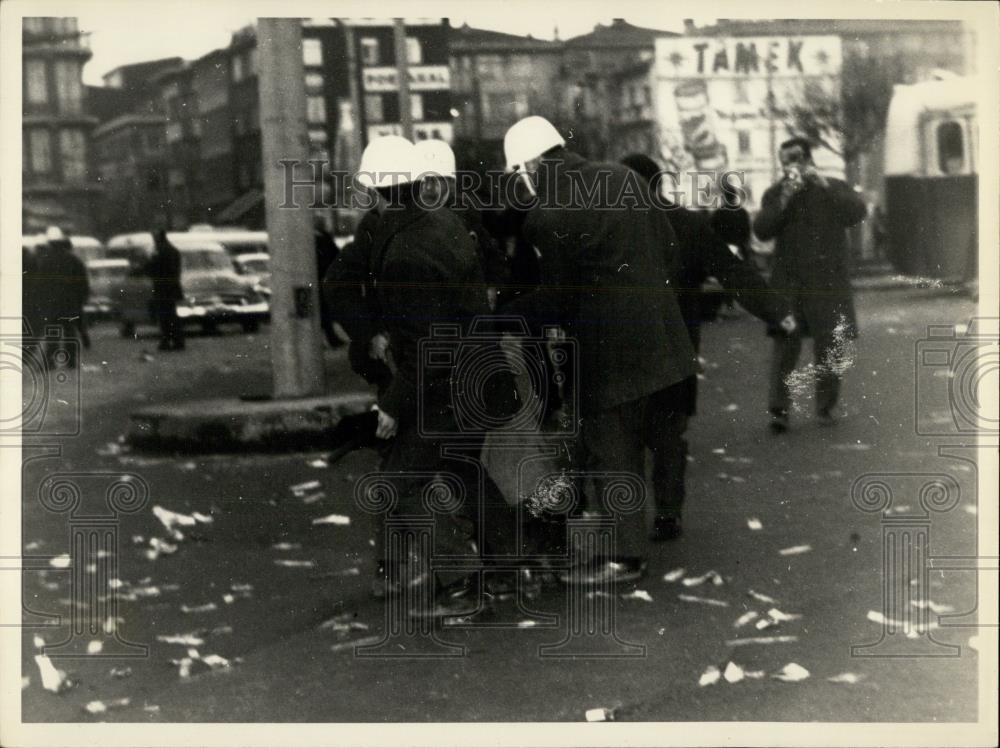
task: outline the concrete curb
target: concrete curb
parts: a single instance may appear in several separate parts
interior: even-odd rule
[[[308,448],[322,448],[330,434],[342,417],[367,411],[375,401],[375,397],[366,391],[310,398],[251,401],[232,399],[205,400],[147,407],[131,414],[127,443],[145,451],[193,452],[263,451],[285,451]]]

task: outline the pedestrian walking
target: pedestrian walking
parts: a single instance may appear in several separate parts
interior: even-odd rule
[[[84,263],[72,253],[72,244],[58,227],[51,227],[46,233],[47,243],[38,248],[39,252],[35,262],[34,277],[37,282],[32,284],[37,290],[37,302],[35,308],[41,328],[40,334],[44,335],[51,328],[57,328],[59,340],[46,343],[46,354],[49,364],[75,368],[78,364],[81,324],[84,305],[89,295],[89,282]]]
[[[842,374],[848,365],[845,354],[858,333],[850,279],[847,229],[864,219],[866,208],[862,198],[843,181],[822,176],[815,167],[809,141],[803,138],[792,138],[781,144],[779,155],[785,175],[764,193],[760,211],[754,223],[754,231],[761,240],[775,239],[776,244],[771,279],[772,286],[783,291],[791,298],[799,329],[798,334],[788,336],[775,334],[770,379],[769,405],[772,431],[783,434],[789,426],[790,395],[788,378],[796,366],[804,337],[812,337],[816,378],[816,412],[821,424],[834,424]]]
[[[564,140],[548,120],[533,115],[514,124],[505,135],[504,148],[507,165],[535,197],[524,222],[524,235],[540,251],[543,280],[539,292],[527,295],[535,306],[530,313],[560,325],[578,345],[579,369],[575,382],[582,414],[582,444],[586,468],[593,476],[597,496],[603,496],[610,474],[623,473],[644,480],[644,450],[658,441],[655,395],[695,373],[697,361],[663,262],[663,247],[674,239],[668,222],[656,220],[638,205],[613,203],[631,174],[624,165],[592,163],[566,149]],[[638,579],[644,572],[647,547],[644,512],[620,506],[610,510],[616,529],[616,548],[600,557],[592,557],[564,576],[564,581],[586,585]],[[596,205],[588,196],[596,186],[598,192]]]
[[[676,242],[662,248],[664,260],[669,266],[670,285],[674,288],[687,330],[696,353],[700,350],[701,304],[701,287],[712,276],[749,311],[769,324],[790,331],[795,325],[788,299],[770,290],[766,281],[752,266],[735,255],[724,240],[712,228],[710,215],[675,204],[661,197],[654,201],[651,195],[650,204],[657,215],[672,227]],[[657,394],[654,401],[659,411],[658,421],[661,437],[652,450],[653,464],[652,475],[656,512],[651,539],[655,541],[673,540],[681,535],[688,447],[685,436],[689,418],[696,414],[697,377],[693,375]],[[644,154],[632,154],[623,159],[622,163],[637,172],[647,183],[652,196],[660,187],[659,181],[663,173],[657,163]],[[727,217],[731,239],[740,241],[738,217]],[[743,209],[733,206],[735,214]],[[749,234],[748,218],[745,232]]]
[[[152,282],[152,299],[161,334],[160,342],[158,348],[162,351],[179,351],[185,348],[184,326],[177,313],[177,302],[183,299],[183,293],[181,281],[182,259],[179,251],[168,239],[165,230],[156,228],[153,232],[154,252],[145,269]]]

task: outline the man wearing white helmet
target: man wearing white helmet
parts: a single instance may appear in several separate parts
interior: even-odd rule
[[[491,310],[495,308],[498,289],[506,280],[506,257],[495,240],[483,225],[480,214],[456,188],[456,161],[453,149],[445,142],[434,138],[417,142],[415,146],[419,161],[421,187],[420,196],[421,204],[428,209],[447,207],[460,218],[476,244],[487,285],[487,291]]]
[[[581,437],[586,469],[596,474],[627,473],[644,479],[644,448],[658,449],[663,438],[656,415],[655,396],[696,372],[695,355],[669,282],[662,249],[672,240],[668,223],[657,221],[637,203],[616,199],[634,177],[624,165],[591,163],[566,149],[564,139],[544,117],[527,117],[509,128],[503,143],[507,166],[535,198],[525,217],[524,235],[541,253],[543,288],[525,302],[535,315],[561,325],[578,346],[580,369],[574,380],[583,417]],[[616,547],[608,557],[590,559],[563,580],[583,584],[635,580],[644,573],[647,542],[643,508],[632,512],[599,504],[595,509],[611,513],[616,523]],[[594,480],[597,498],[604,496],[606,481],[599,477]]]
[[[474,317],[487,312],[483,279],[472,241],[459,220],[449,211],[426,211],[419,206],[418,158],[414,146],[404,139],[392,136],[371,141],[361,161],[365,166],[357,180],[377,198],[378,222],[370,249],[368,279],[376,326],[387,334],[388,350],[380,355],[392,365],[392,378],[379,396],[377,438],[388,440],[381,472],[391,479],[393,473],[451,474],[459,477],[467,491],[459,509],[445,518],[445,526],[438,529],[438,553],[469,554],[479,519],[478,473],[465,461],[441,457],[442,439],[425,436],[426,427],[436,433],[457,433],[451,396],[451,371],[446,367],[427,367],[420,358],[420,342],[431,337],[434,325],[445,323],[465,328]],[[447,589],[445,576],[437,575],[437,596],[433,608],[408,611],[414,617],[452,615],[475,611],[478,600],[455,593],[456,582],[460,590],[466,581],[460,577]],[[399,498],[395,513],[410,516],[428,513],[421,500],[429,479],[399,477],[393,484]],[[401,579],[405,585],[415,580]]]

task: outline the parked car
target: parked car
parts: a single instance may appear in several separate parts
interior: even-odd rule
[[[119,317],[120,309],[120,296],[130,269],[129,263],[123,259],[95,259],[85,262],[91,294],[84,306],[84,313],[89,321]]]
[[[270,297],[271,291],[270,283],[271,279],[270,262],[270,255],[266,253],[247,253],[232,257],[233,264],[236,271],[249,285],[263,295]]]
[[[88,236],[67,236],[71,243],[73,254],[86,264],[88,261],[106,258],[106,248],[98,239]],[[22,235],[22,248],[32,254],[37,251],[37,247],[48,243],[45,234]]]
[[[220,243],[177,232],[167,234],[168,240],[181,252],[181,282],[184,299],[178,302],[177,313],[182,322],[189,325],[199,324],[204,331],[213,331],[222,323],[238,323],[247,332],[255,331],[269,315],[269,305],[266,297],[251,287],[235,272],[230,256]],[[133,337],[138,324],[156,324],[152,300],[152,284],[145,272],[146,264],[153,254],[153,239],[150,233],[116,236],[108,242],[109,256],[128,259],[130,268],[121,291],[121,334],[126,337]]]
[[[197,231],[194,226],[186,234],[191,237],[218,242],[232,255],[268,253],[268,235],[266,231],[253,231],[218,228],[213,229],[199,226]]]

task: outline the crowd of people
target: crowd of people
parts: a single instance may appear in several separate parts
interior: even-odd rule
[[[560,552],[571,559],[550,575],[567,584],[587,586],[636,580],[645,573],[648,542],[669,541],[682,535],[687,423],[696,410],[701,283],[715,276],[746,309],[764,321],[775,341],[770,406],[772,431],[780,434],[789,427],[787,376],[796,363],[803,336],[815,337],[818,418],[833,424],[840,372],[835,337],[856,335],[847,274],[845,229],[864,218],[863,201],[844,183],[817,173],[807,140],[796,138],[781,145],[784,177],[766,192],[754,229],[760,239],[777,239],[770,286],[747,259],[752,222],[730,190],[715,212],[695,211],[662,200],[594,206],[579,185],[602,185],[606,195],[621,195],[637,175],[651,194],[662,196],[662,169],[645,154],[633,154],[619,164],[593,163],[573,153],[549,121],[532,115],[511,126],[503,142],[506,167],[516,200],[496,211],[478,211],[456,192],[455,157],[446,143],[387,136],[372,141],[365,150],[358,178],[372,200],[354,238],[328,270],[322,288],[331,314],[349,334],[351,368],[378,388],[377,417],[371,420],[384,478],[393,481],[398,500],[391,513],[403,518],[426,515],[425,488],[434,476],[451,475],[468,499],[439,514],[434,552],[444,555],[479,553],[484,560],[513,553],[529,568]],[[580,427],[564,465],[569,474],[591,476],[569,512],[604,511],[614,525],[615,548],[589,553],[559,547],[560,532],[515,532],[517,524],[557,524],[561,518],[516,510],[525,497],[504,495],[488,477],[483,488],[476,465],[453,455],[457,442],[466,455],[481,448],[490,428],[500,428],[530,397],[542,404],[535,427],[541,435],[569,411]],[[435,604],[409,612],[414,616],[458,615],[477,608],[476,575],[439,573],[417,578],[408,568],[425,568],[377,545],[376,593],[392,594],[408,584],[433,583]],[[456,346],[492,340],[510,365],[506,376],[467,372],[457,357],[429,361],[425,343],[442,337]],[[648,528],[645,512],[598,501],[617,475],[644,476],[647,449],[652,456],[653,527]],[[574,356],[543,355],[547,376],[526,394],[516,378],[534,347],[522,343],[541,338],[549,355],[572,344]],[[482,416],[470,426],[466,411]],[[513,538],[529,540],[512,549]]]

